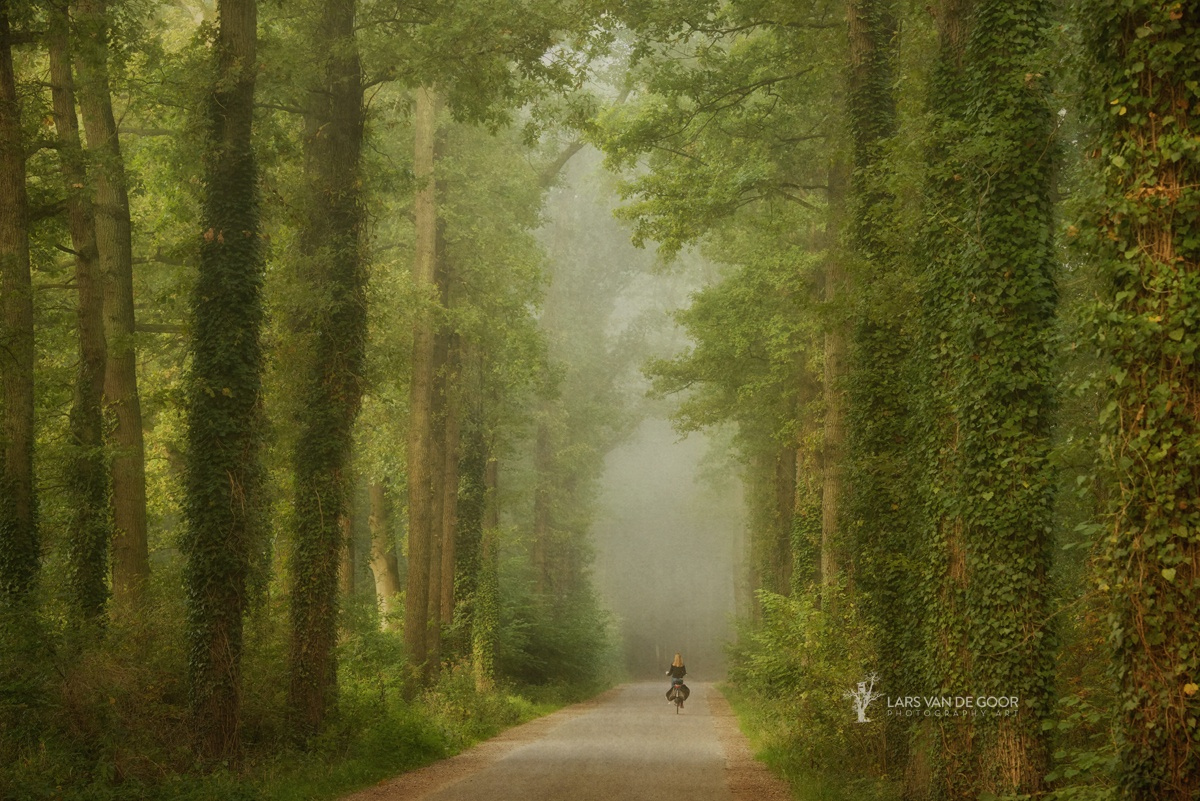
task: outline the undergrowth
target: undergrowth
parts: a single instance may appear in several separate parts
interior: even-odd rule
[[[852,702],[843,695],[862,680],[870,663],[866,626],[850,599],[841,595],[823,607],[814,588],[787,597],[763,591],[758,594],[763,612],[760,625],[744,630],[732,650],[728,684],[724,689],[757,756],[790,785],[795,798],[801,801],[891,801],[900,797],[898,783],[879,777],[876,764],[881,745],[875,727],[857,726]]]
[[[372,604],[350,605],[344,616],[339,651],[339,703],[320,737],[299,747],[295,742],[286,716],[287,660],[287,618],[281,602],[266,600],[247,620],[243,671],[242,758],[239,764],[202,768],[191,752],[182,603],[168,592],[153,592],[154,601],[136,621],[115,622],[104,632],[74,633],[48,619],[12,618],[0,621],[0,800],[11,801],[311,801],[331,799],[462,750],[507,728],[546,713],[597,689],[576,684],[521,688],[501,680],[491,692],[479,693],[467,666],[448,665],[434,684],[419,693],[406,692],[408,673],[401,635],[381,630]]]

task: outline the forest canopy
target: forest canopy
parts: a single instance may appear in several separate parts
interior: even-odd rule
[[[805,798],[1189,799],[1200,794],[1200,397],[1195,360],[1200,330],[1200,8],[1158,0],[504,0],[417,5],[375,0],[0,0],[0,798],[283,798],[299,786],[323,799],[439,757],[619,678],[616,627],[592,581],[593,525],[607,456],[664,408],[680,433],[712,432],[745,489],[747,549],[728,690],[769,758]],[[1019,712],[950,720],[894,715],[860,728],[847,711],[854,686],[896,697],[1019,697]],[[648,275],[691,295],[669,321],[630,317],[623,302]]]

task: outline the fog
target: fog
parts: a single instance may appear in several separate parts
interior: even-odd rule
[[[725,673],[724,645],[732,638],[736,582],[744,531],[740,485],[729,466],[709,463],[709,439],[696,433],[681,441],[665,419],[645,419],[632,437],[608,455],[593,532],[596,588],[614,615],[627,670],[634,679],[662,676],[676,651],[683,655],[691,677],[697,681],[719,680]]]
[[[713,277],[714,269],[694,252],[684,252],[668,266],[659,261],[652,242],[644,250],[631,245],[631,226],[613,217],[620,202],[616,185],[595,151],[587,147],[567,164],[560,183],[549,195],[541,239],[551,260],[551,277],[541,323],[549,338],[550,353],[563,367],[560,401],[567,433],[555,443],[564,453],[557,466],[594,473],[595,462],[572,460],[571,453],[583,453],[604,459],[599,491],[591,498],[562,499],[560,509],[591,500],[589,538],[593,554],[592,577],[603,604],[613,614],[618,642],[628,674],[635,678],[662,677],[675,652],[682,653],[695,680],[718,680],[725,674],[725,644],[734,636],[735,577],[742,575],[738,558],[745,538],[740,481],[725,451],[701,432],[682,439],[667,420],[679,399],[647,400],[648,381],[641,371],[649,359],[673,357],[690,345],[671,313],[689,303],[689,295]]]

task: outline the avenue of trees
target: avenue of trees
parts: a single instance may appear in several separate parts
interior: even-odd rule
[[[518,695],[560,700],[596,687],[605,663],[607,626],[588,579],[588,516],[604,457],[636,422],[622,394],[643,351],[637,332],[610,330],[615,298],[650,261],[615,252],[581,200],[555,188],[593,145],[622,182],[621,215],[664,262],[691,251],[720,271],[676,317],[692,345],[644,366],[654,394],[674,401],[678,429],[722,428],[741,462],[749,512],[749,610],[730,679],[771,760],[813,798],[1194,799],[1200,787],[1200,370],[1200,134],[1200,7],[1184,0],[522,0],[412,4],[378,0],[0,0],[0,798],[260,798],[293,773],[329,795],[433,758],[533,712]],[[1019,696],[1019,715],[903,716],[872,706],[861,725],[844,693],[870,674],[886,696]]]
[[[1200,273],[1200,151],[1193,117],[1200,109],[1200,8],[1189,2],[998,0],[751,2],[642,3],[628,23],[642,34],[631,54],[629,81],[643,94],[600,115],[598,137],[613,167],[626,170],[624,215],[667,252],[695,246],[725,269],[678,317],[694,343],[685,353],[649,365],[657,394],[679,398],[677,428],[732,427],[748,487],[755,610],[731,678],[755,706],[768,751],[807,797],[1192,799],[1200,790],[1200,582],[1196,508],[1200,486],[1195,356]],[[905,716],[874,706],[872,726],[857,726],[844,694],[870,674],[885,696],[1017,696],[1019,715]]]
[[[256,787],[268,796],[330,772],[329,794],[438,757],[537,710],[596,689],[609,665],[607,622],[588,582],[590,501],[604,455],[631,427],[619,384],[635,367],[610,340],[605,305],[648,259],[618,265],[608,240],[581,256],[553,244],[581,226],[544,206],[584,143],[573,127],[598,102],[583,92],[587,64],[608,40],[603,3],[528,2],[419,8],[392,2],[58,0],[0,4],[2,264],[3,473],[0,491],[0,798],[228,798]]]

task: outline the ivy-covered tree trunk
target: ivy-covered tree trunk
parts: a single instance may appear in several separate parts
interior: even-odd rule
[[[1200,598],[1200,378],[1195,359],[1200,333],[1200,135],[1195,121],[1200,102],[1200,15],[1194,3],[1164,3],[1145,0],[1090,0],[1082,5],[1090,58],[1086,77],[1097,136],[1095,157],[1105,191],[1084,233],[1090,250],[1102,257],[1111,291],[1099,341],[1108,360],[1113,398],[1102,414],[1106,430],[1102,442],[1115,482],[1105,546],[1106,582],[1112,601],[1111,627],[1117,662],[1121,797],[1178,801],[1200,796],[1200,631],[1195,620]]]
[[[796,359],[796,369],[799,377],[795,397],[795,418],[799,424],[794,446],[782,461],[791,465],[793,474],[789,483],[792,497],[786,537],[789,551],[779,555],[790,560],[790,566],[786,573],[790,583],[789,591],[807,592],[821,581],[820,549],[822,530],[821,488],[824,478],[820,468],[823,428],[813,408],[823,396],[822,382],[809,363],[811,354],[800,351]]]
[[[847,352],[847,332],[841,308],[847,305],[846,296],[850,290],[850,280],[839,239],[844,222],[846,195],[846,168],[839,160],[830,167],[828,178],[828,195],[830,210],[826,234],[827,255],[824,273],[824,303],[826,307],[824,342],[824,414],[821,458],[822,476],[821,504],[822,518],[820,561],[820,583],[827,591],[838,583],[840,554],[843,544],[841,534],[845,469],[845,415],[846,411],[845,376]]]
[[[487,455],[483,429],[482,410],[478,408],[477,383],[472,375],[460,401],[460,414],[465,417],[467,408],[472,407],[471,414],[462,423],[458,486],[455,528],[455,559],[454,616],[461,624],[451,629],[459,634],[453,646],[459,658],[470,658],[472,649],[472,630],[477,599],[476,593],[481,569],[481,554],[485,508],[487,500],[486,475]]]
[[[0,604],[21,603],[33,587],[40,562],[33,469],[34,423],[34,339],[24,141],[21,124],[21,107],[13,69],[10,2],[0,0],[0,391],[0,505]]]
[[[1019,697],[1021,710],[1014,716],[981,715],[942,728],[941,784],[949,798],[1041,792],[1049,761],[1042,724],[1049,711],[1052,669],[1047,601],[1053,481],[1048,463],[1050,419],[1053,408],[1051,342],[1057,303],[1049,192],[1055,164],[1053,130],[1041,62],[1050,9],[1048,0],[977,0],[969,7],[956,1],[942,4],[943,53],[934,86],[936,159],[930,165],[931,195],[945,203],[932,209],[935,247],[926,338],[937,349],[931,381],[939,393],[926,409],[936,413],[933,461],[941,465],[931,483],[932,552],[929,621],[935,680],[941,693]]]
[[[776,592],[785,595],[790,595],[795,564],[793,540],[794,519],[797,502],[797,449],[789,445],[783,445],[777,451],[774,462],[773,542],[771,548],[770,563],[773,569],[771,580]]]
[[[893,88],[899,24],[894,0],[848,0],[849,23],[846,107],[852,150],[846,243],[856,287],[847,379],[847,485],[845,519],[852,548],[858,597],[875,633],[880,685],[888,695],[913,695],[922,689],[914,684],[919,612],[913,601],[916,564],[912,557],[911,504],[914,492],[908,460],[908,384],[905,373],[909,353],[912,298],[906,287],[907,272],[889,240],[897,225],[893,217],[894,199],[887,187],[886,143],[897,131],[897,111]],[[907,758],[908,721],[891,715],[883,723],[886,739],[876,768],[881,775],[899,775]]]
[[[356,545],[354,537],[354,517],[351,513],[339,517],[340,540],[342,545],[339,556],[338,583],[340,596],[351,597],[357,592],[357,558]]]
[[[406,589],[404,638],[414,669],[423,674],[428,671],[428,647],[431,536],[433,531],[431,487],[433,438],[434,305],[437,298],[435,275],[437,263],[437,204],[434,174],[438,102],[436,89],[421,86],[416,92],[414,118],[414,177],[418,185],[414,200],[415,248],[413,283],[422,295],[423,301],[414,321],[411,369],[409,425],[407,449],[408,518],[408,577]]]
[[[107,582],[109,546],[112,535],[109,512],[109,480],[104,448],[103,402],[106,353],[103,311],[103,292],[98,272],[97,249],[87,177],[79,131],[72,76],[70,25],[66,0],[51,5],[47,41],[57,145],[66,198],[67,220],[75,266],[79,358],[69,422],[72,450],[66,483],[71,507],[68,540],[68,586],[73,615],[78,623],[100,620],[109,591]]]
[[[534,459],[535,485],[533,491],[533,522],[531,559],[534,571],[536,592],[541,596],[551,589],[550,572],[550,552],[553,533],[553,496],[557,477],[555,461],[556,448],[553,439],[553,418],[559,410],[553,401],[542,402],[534,442]]]
[[[374,579],[377,599],[387,630],[395,628],[394,617],[397,611],[397,600],[401,587],[395,541],[391,531],[389,504],[384,484],[373,481],[369,487],[371,550],[370,564]]]
[[[472,627],[472,667],[477,691],[489,692],[494,686],[495,659],[500,620],[498,570],[499,503],[498,499],[499,477],[499,465],[494,455],[487,453],[484,475],[484,504],[482,524],[482,536],[479,551],[479,570],[476,583]]]
[[[294,471],[295,481],[296,529],[290,564],[291,618],[289,706],[303,735],[318,733],[336,694],[336,636],[340,563],[348,546],[350,481],[347,474],[354,423],[360,407],[366,336],[365,270],[361,253],[362,222],[360,164],[363,125],[361,68],[355,41],[356,0],[336,0],[320,4],[321,12],[311,19],[312,52],[319,61],[305,119],[305,217],[298,239],[308,304],[299,328],[308,339]]]
[[[914,441],[913,465],[921,470],[916,545],[922,564],[917,605],[926,612],[922,620],[922,690],[950,693],[963,678],[955,671],[969,659],[965,649],[965,610],[962,598],[967,581],[958,502],[960,466],[959,424],[951,399],[955,379],[951,342],[957,298],[954,288],[953,227],[948,224],[963,203],[949,152],[966,103],[963,60],[969,29],[967,23],[975,0],[942,0],[931,8],[938,34],[938,50],[932,63],[926,100],[931,127],[925,144],[924,225],[913,254],[921,304],[915,334],[913,415],[910,423]],[[964,789],[948,785],[936,773],[968,772],[970,733],[965,726],[937,727],[922,719],[906,771],[907,795],[920,798],[940,791],[953,798]],[[938,756],[938,745],[961,762],[946,766]]]
[[[796,448],[769,440],[752,458],[747,468],[748,492],[755,513],[751,522],[754,587],[783,595],[790,594],[793,564],[792,525],[796,507]]]
[[[113,595],[118,610],[133,608],[149,573],[144,445],[140,399],[138,395],[132,264],[132,238],[126,175],[111,100],[108,72],[110,27],[107,0],[77,0],[75,11],[80,40],[77,50],[78,96],[91,162],[95,232],[104,294],[105,339],[108,350],[106,358],[105,397],[117,423],[112,434],[111,478],[114,532],[113,549]]]
[[[236,759],[239,750],[242,638],[249,572],[263,532],[260,516],[261,461],[262,293],[264,263],[260,240],[258,171],[251,140],[255,93],[257,13],[256,0],[220,0],[211,87],[207,109],[207,138],[204,156],[205,187],[201,221],[200,267],[192,297],[192,364],[187,387],[187,461],[184,550],[188,619],[190,697],[198,753],[207,760]]]
[[[447,333],[443,323],[439,323],[434,338],[433,372],[432,443],[430,454],[430,514],[430,525],[427,657],[430,671],[436,671],[442,660],[441,592],[442,574],[442,527],[445,501],[444,466],[446,455],[445,426],[445,410],[447,395],[445,367],[448,349]],[[439,266],[435,278],[441,292],[441,306],[445,307],[446,294],[444,253],[439,235]]]
[[[443,434],[445,443],[442,486],[443,492],[441,534],[441,564],[440,619],[442,626],[448,627],[453,623],[455,599],[457,553],[458,503],[460,478],[459,471],[461,445],[460,380],[461,375],[460,344],[457,334],[451,334],[448,346],[447,360],[444,368],[446,372]]]

